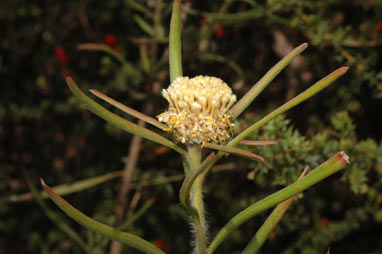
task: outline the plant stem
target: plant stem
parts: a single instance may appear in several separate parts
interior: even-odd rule
[[[204,208],[202,194],[202,189],[203,175],[198,176],[193,185],[191,191],[191,203],[193,207],[196,210],[197,214],[191,211],[191,214],[193,221],[196,233],[196,246],[198,254],[206,254],[206,226],[204,214]],[[189,162],[190,170],[192,171],[197,169],[201,162],[201,150],[200,146],[196,145],[189,145],[188,148]]]
[[[169,43],[169,54],[170,76],[170,81],[172,82],[178,77],[183,76],[182,68],[181,53],[181,39],[180,32],[181,28],[180,23],[180,18],[181,0],[174,0],[173,7],[171,22],[170,26]]]

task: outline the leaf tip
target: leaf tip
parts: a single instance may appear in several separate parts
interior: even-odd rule
[[[95,95],[96,95],[96,97],[99,92],[98,91],[93,89],[89,89],[89,93],[90,92]]]
[[[346,73],[348,71],[349,67],[345,66],[343,67],[342,67],[338,70],[341,70],[341,72]]]
[[[40,181],[43,188],[46,189],[46,188],[47,184],[46,186],[45,182],[42,177],[40,177]]]
[[[298,47],[304,48],[304,49],[308,47],[309,45],[309,44],[305,42],[305,43],[302,44]]]
[[[350,164],[349,157],[344,151],[340,151],[342,152],[338,152],[336,155],[336,156],[344,165],[346,164]]]
[[[345,66],[343,67],[341,67],[333,72],[333,74],[334,74],[339,77],[343,75],[348,71],[349,67]]]

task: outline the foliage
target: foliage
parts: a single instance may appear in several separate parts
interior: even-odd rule
[[[243,159],[227,158],[217,165],[209,178],[205,195],[209,205],[206,210],[214,216],[210,224],[211,234],[239,211],[268,194],[295,181],[306,165],[313,168],[339,150],[344,150],[352,158],[347,170],[304,193],[285,216],[263,249],[263,253],[323,253],[330,247],[332,253],[359,253],[382,250],[381,236],[376,233],[382,222],[382,174],[381,119],[375,109],[381,108],[381,33],[379,1],[366,2],[352,1],[273,1],[227,1],[220,3],[189,1],[192,5],[186,12],[182,32],[183,74],[191,76],[202,74],[218,76],[231,85],[240,97],[281,57],[272,45],[278,41],[277,32],[281,31],[288,38],[285,44],[297,45],[308,40],[310,46],[297,70],[291,66],[278,77],[251,106],[245,115],[245,120],[236,121],[236,133],[284,101],[288,94],[297,94],[320,77],[342,65],[351,67],[349,75],[320,95],[292,110],[287,117],[279,117],[252,135],[254,139],[279,141],[278,145],[250,149],[266,158],[267,163],[260,167]],[[140,111],[144,111],[144,101],[150,100],[154,109],[150,115],[154,116],[163,111],[165,104],[157,93],[169,83],[166,46],[171,7],[170,1],[164,1],[159,24],[150,28],[154,18],[155,1],[107,1],[97,4],[87,1],[45,2],[7,1],[1,3],[0,20],[3,24],[0,61],[0,75],[3,81],[0,96],[0,160],[1,217],[6,219],[0,221],[0,253],[31,253],[82,253],[81,247],[48,219],[42,209],[34,202],[8,202],[8,196],[30,191],[22,171],[37,185],[40,175],[52,185],[69,183],[122,169],[131,137],[78,107],[65,85],[64,76],[70,73],[83,88],[94,88]],[[188,217],[180,205],[176,194],[180,187],[178,181],[159,185],[139,186],[129,193],[129,200],[138,200],[136,204],[129,204],[129,215],[133,214],[154,198],[155,202],[146,213],[144,220],[138,219],[129,225],[129,231],[153,242],[159,239],[178,253],[187,253]],[[119,187],[117,179],[66,197],[69,201],[86,214],[109,225],[113,225],[115,200]],[[134,181],[161,179],[181,173],[180,162],[175,153],[144,141]],[[266,217],[265,213],[239,228],[222,247],[222,253],[232,253],[242,249]],[[108,241],[63,217],[64,222],[76,231],[95,253],[108,252]],[[78,50],[77,45],[88,42],[105,43],[120,53],[124,61],[104,52]],[[152,30],[157,37],[152,44]],[[50,209],[58,213],[48,201]],[[292,85],[297,78],[298,86]],[[176,236],[168,232],[179,232]]]

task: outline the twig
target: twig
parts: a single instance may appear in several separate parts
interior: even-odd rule
[[[142,139],[140,136],[134,135],[130,144],[128,157],[125,162],[125,166],[123,170],[121,185],[117,199],[115,210],[116,219],[114,227],[119,227],[123,222],[125,218],[127,202],[127,195],[130,189],[132,180],[138,160]],[[122,253],[122,244],[116,241],[112,241],[110,248],[110,254],[118,254]],[[149,115],[152,110],[152,105],[153,104],[149,103],[145,105],[144,113]],[[143,127],[145,126],[145,122],[139,119],[138,125]]]

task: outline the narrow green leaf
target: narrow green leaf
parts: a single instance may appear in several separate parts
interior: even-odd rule
[[[267,141],[251,140],[241,140],[239,143],[241,144],[255,146],[261,146],[277,144],[279,142],[275,141]]]
[[[280,221],[287,210],[293,201],[295,197],[294,195],[285,201],[277,205],[277,206],[272,212],[251,240],[242,253],[243,254],[248,254],[257,253],[267,239],[269,235]],[[298,179],[299,181],[305,176],[308,171],[309,167],[306,167]]]
[[[231,147],[214,144],[208,143],[207,142],[204,146],[204,147],[213,149],[228,153],[255,160],[262,162],[265,162],[264,158],[263,158],[260,156],[245,150],[238,148]]]
[[[215,61],[221,63],[226,64],[234,70],[238,76],[240,81],[244,82],[245,78],[245,76],[244,72],[239,65],[235,63],[235,62],[224,56],[219,55],[211,53],[203,52],[203,54],[199,54],[198,57],[202,60],[211,61]]]
[[[63,184],[52,187],[52,190],[56,192],[57,194],[62,196],[78,192],[105,182],[121,176],[122,174],[122,170],[119,170],[99,176],[93,177],[83,180],[78,181],[71,184]],[[13,195],[5,199],[10,202],[20,202],[32,200],[33,196],[31,192],[27,192],[29,193],[25,193],[17,195]],[[49,197],[45,191],[42,191],[38,194],[40,198],[45,199]]]
[[[259,201],[242,211],[231,219],[219,232],[210,245],[208,252],[209,254],[213,253],[216,249],[224,240],[228,235],[245,222],[265,210],[270,208],[287,199],[305,190],[318,182],[335,173],[349,163],[347,155],[343,152],[339,152],[319,166],[303,178],[275,193],[274,193]]]
[[[78,181],[71,184],[64,184],[55,186],[50,188],[59,195],[62,196],[78,192],[95,186],[102,183],[113,179],[122,176],[122,170],[118,170],[104,175],[98,176],[83,180]],[[139,186],[149,186],[160,185],[169,183],[184,180],[184,174],[179,174],[161,178],[156,178],[144,180],[137,182],[131,183],[131,190]],[[21,202],[28,201],[33,199],[33,195],[29,192],[18,195],[13,195],[9,197],[0,199],[9,202]],[[46,191],[39,192],[42,199],[48,198]]]
[[[203,174],[204,171],[209,165],[213,160],[215,158],[215,154],[211,153],[196,169],[191,170],[184,180],[179,193],[179,197],[181,202],[185,207],[190,208],[191,208],[190,199],[190,192],[193,185],[195,181],[199,175]]]
[[[174,0],[170,27],[169,44],[169,54],[170,76],[170,82],[172,82],[178,77],[183,76],[182,68],[181,49],[181,36],[180,32],[181,28],[180,23],[180,18],[181,0]]]
[[[141,29],[147,33],[148,35],[153,36],[154,36],[155,33],[154,30],[149,23],[148,23],[142,18],[138,15],[133,15],[133,18],[135,22],[139,25]]]
[[[139,237],[132,234],[120,231],[104,224],[100,223],[89,217],[85,215],[66,201],[56,194],[50,187],[46,185],[42,178],[41,181],[42,186],[48,194],[51,199],[55,202],[58,207],[70,217],[77,222],[87,228],[102,234],[111,239],[121,242],[146,253],[153,254],[164,254],[164,252],[149,242]]]
[[[112,56],[122,64],[124,65],[127,64],[131,66],[132,67],[130,63],[128,63],[124,57],[112,48],[109,46],[104,44],[98,43],[82,43],[77,46],[78,50],[98,51],[101,51],[106,53]]]
[[[98,91],[93,89],[88,90],[94,94],[94,95],[107,102],[126,113],[132,116],[142,120],[162,130],[168,127],[155,119],[137,111],[117,101]]]
[[[227,146],[233,146],[237,145],[240,141],[244,139],[250,134],[258,129],[277,116],[285,112],[295,106],[308,99],[328,86],[338,79],[340,77],[345,74],[349,67],[341,67],[327,76],[322,79],[306,90],[286,103],[281,106],[270,113],[254,124],[252,125],[242,132],[227,144]]]
[[[129,218],[119,227],[119,229],[124,230],[128,228],[131,225],[145,214],[151,206],[155,203],[155,199],[153,198],[152,198],[145,202],[145,203],[142,207]]]
[[[249,91],[233,106],[231,111],[232,113],[232,120],[238,117],[252,102],[275,77],[292,61],[295,57],[301,53],[308,47],[308,43],[303,43],[287,55],[268,71]]]
[[[149,8],[147,8],[143,5],[138,2],[140,1],[132,0],[125,0],[125,3],[134,10],[138,11],[142,13],[151,17],[155,15],[154,14]]]
[[[139,45],[140,53],[140,63],[145,73],[150,74],[150,70],[151,66],[150,60],[148,56],[149,55],[147,51],[147,45],[145,44],[141,44]]]
[[[205,12],[201,12],[197,10],[185,6],[185,12],[191,15],[199,15],[203,16],[212,22],[216,22],[222,24],[234,24],[236,25],[241,22],[248,20],[258,19],[264,16],[267,12],[267,11],[264,7],[260,5],[256,5],[256,8],[253,8],[247,11],[245,11],[234,13],[219,13]]]
[[[241,133],[228,143],[226,146],[233,147],[235,146],[253,132],[258,129],[277,116],[285,112],[291,108],[308,99],[328,86],[340,77],[345,74],[349,67],[341,67],[316,83],[305,91],[283,105],[264,117]],[[216,156],[212,165],[220,159],[224,154],[224,152],[219,152]],[[206,171],[207,174],[210,169],[210,166]]]
[[[47,217],[60,229],[65,233],[73,240],[87,253],[91,253],[91,249],[77,233],[77,232],[70,227],[66,222],[62,216],[51,210],[48,206],[43,200],[36,187],[32,182],[27,176],[25,176],[28,186],[33,196],[37,203],[42,209]]]
[[[70,89],[75,96],[88,107],[88,109],[100,117],[104,119],[114,125],[132,134],[141,136],[147,139],[158,143],[171,148],[180,153],[186,154],[186,151],[169,140],[158,134],[150,130],[135,124],[109,111],[101,106],[93,100],[88,97],[82,92],[71,78],[67,77],[66,81]]]

